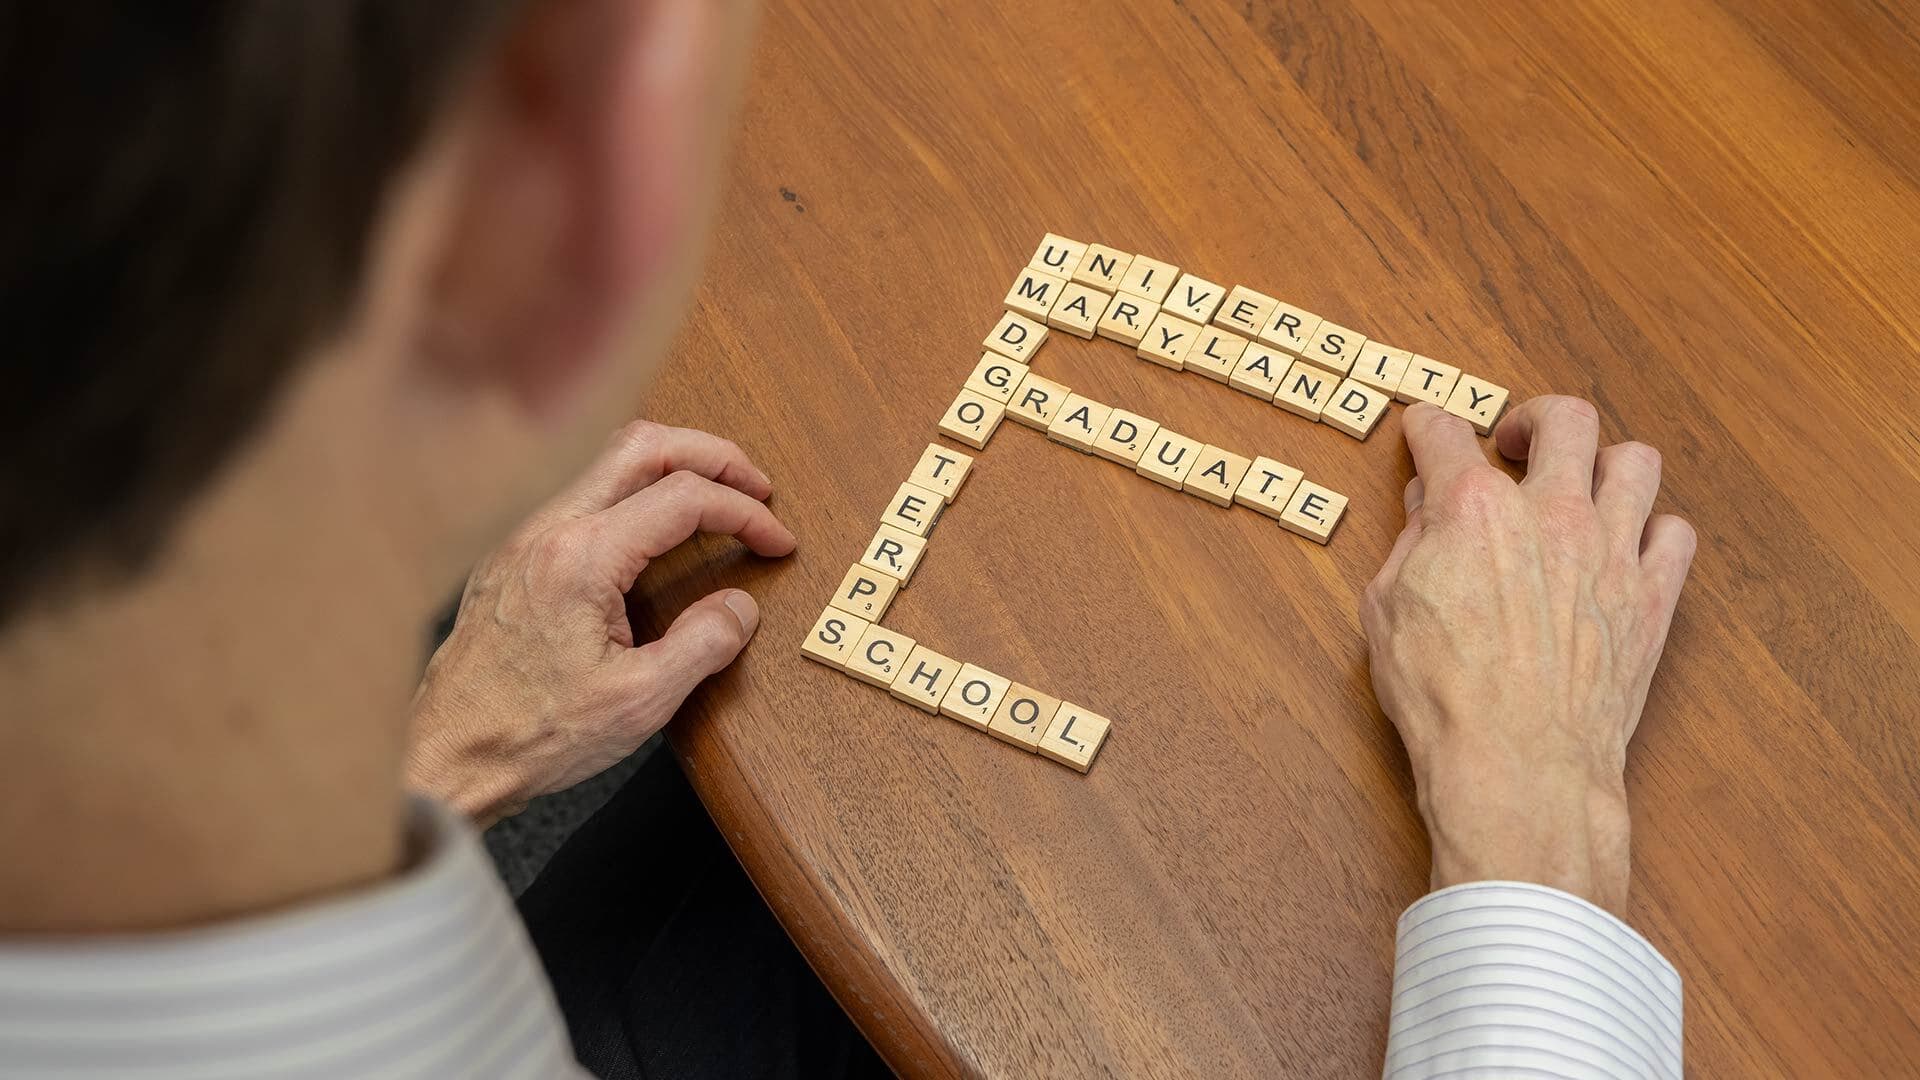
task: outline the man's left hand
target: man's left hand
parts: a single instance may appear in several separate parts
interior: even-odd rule
[[[733,535],[760,556],[785,556],[797,546],[794,536],[765,505],[771,482],[734,444],[710,434],[640,421],[628,425],[576,483],[528,520],[502,547],[481,562],[468,581],[453,630],[431,661],[414,702],[407,771],[409,786],[447,801],[484,827],[537,796],[567,788],[617,763],[668,722],[697,683],[731,663],[753,634],[760,618],[756,602],[742,590],[719,590],[685,609],[657,641],[636,644],[624,600],[649,562],[699,532]]]

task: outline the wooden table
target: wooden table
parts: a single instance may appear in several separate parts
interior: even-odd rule
[[[1143,364],[1121,345],[1053,336],[1036,363],[1048,377],[1232,448],[1289,460],[1353,498],[1345,522],[1324,550],[1243,509],[1217,509],[1009,424],[994,438],[887,623],[938,648],[1115,717],[1112,740],[1086,778],[802,659],[797,647],[975,362],[1009,285],[1045,231],[1147,253],[1227,284],[1243,283],[1515,388],[1583,394],[1601,407],[1606,437],[1655,443],[1668,459],[1664,506],[1693,520],[1703,542],[1632,757],[1636,887],[1629,916],[1687,978],[1687,1056],[1699,1076],[1912,1074],[1920,1049],[1920,379],[1920,23],[1912,6],[1866,0],[1570,0],[1566,2],[1041,0],[774,0],[766,18],[710,266],[690,323],[647,411],[735,436],[770,470],[802,551],[775,565],[711,541],[653,572],[645,620],[723,583],[754,589],[766,612],[758,642],[694,699],[672,734],[700,792],[787,929],[889,1062],[911,1075],[1362,1076],[1380,1068],[1395,917],[1424,890],[1428,855],[1402,750],[1371,693],[1355,602],[1401,525],[1399,490],[1411,474],[1397,408],[1364,444],[1197,377]]]

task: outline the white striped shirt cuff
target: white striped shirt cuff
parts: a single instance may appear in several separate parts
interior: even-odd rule
[[[1517,882],[1475,882],[1434,892],[1409,907],[1399,921],[1389,1041],[1383,1075],[1388,1080],[1492,1075],[1577,1078],[1678,1078],[1682,1076],[1682,985],[1677,971],[1641,935],[1601,908],[1557,889]]]

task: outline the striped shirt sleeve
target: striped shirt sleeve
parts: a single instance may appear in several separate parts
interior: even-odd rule
[[[1682,989],[1679,974],[1644,938],[1605,910],[1560,890],[1516,882],[1475,882],[1434,892],[1409,907],[1399,921],[1388,1046],[1383,1075],[1387,1080],[1494,1075],[1607,1079],[1682,1076]]]

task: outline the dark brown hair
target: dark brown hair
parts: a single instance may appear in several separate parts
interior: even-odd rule
[[[370,234],[384,196],[475,56],[492,42],[517,0],[232,0],[179,4],[124,0],[22,0],[0,6],[0,346],[6,356],[0,403],[0,620],[65,576],[135,571],[155,550],[182,506],[256,426],[299,359],[337,325],[356,296]]]

